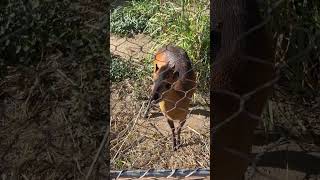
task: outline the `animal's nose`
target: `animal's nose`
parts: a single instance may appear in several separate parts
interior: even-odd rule
[[[157,103],[161,100],[160,99],[159,93],[154,93],[152,100],[155,102],[153,103]]]

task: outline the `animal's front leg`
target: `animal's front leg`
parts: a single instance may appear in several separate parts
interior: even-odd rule
[[[171,129],[172,133],[172,137],[173,147],[172,145],[173,151],[174,151],[178,150],[177,149],[176,139],[175,132],[174,122],[171,120],[167,119],[167,121]]]

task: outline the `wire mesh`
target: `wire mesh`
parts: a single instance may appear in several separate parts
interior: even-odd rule
[[[186,52],[182,49],[176,49],[176,42],[179,37],[173,37],[170,42],[165,42],[154,37],[157,31],[162,33],[171,28],[169,19],[167,23],[152,31],[135,34],[130,32],[125,38],[115,34],[111,36],[110,48],[115,58],[119,58],[137,72],[142,72],[142,76],[136,78],[132,76],[119,82],[114,82],[114,89],[112,89],[111,108],[112,106],[111,125],[111,161],[112,169],[120,170],[143,169],[184,169],[209,168],[209,113],[208,109],[209,91],[198,91],[200,79],[206,74],[200,74],[199,68],[204,65],[207,57],[194,53]],[[197,13],[206,14],[208,22],[209,1],[200,1],[201,6],[193,6],[197,1],[189,1],[193,4],[182,1],[153,1],[158,3],[159,9],[153,13],[153,18],[167,18],[175,21],[181,17],[181,24],[190,22],[196,24],[192,18],[201,18]],[[154,89],[153,95],[158,97],[167,105],[163,112],[158,106],[158,102],[148,101]],[[172,133],[176,134],[181,133],[181,140],[178,136],[175,141],[182,146],[174,153]],[[174,119],[175,129],[171,129],[165,117],[160,112]],[[209,33],[200,31],[191,38],[201,38],[202,33]],[[208,46],[195,44],[194,47],[208,48]],[[209,89],[209,84],[199,86],[203,89]],[[161,71],[155,71],[156,67],[155,62]],[[172,56],[174,61],[167,61],[171,58],[166,56]],[[158,88],[149,88],[151,84]],[[189,67],[184,68],[181,63]],[[171,13],[170,17],[164,16]],[[121,108],[126,108],[125,113]],[[115,8],[114,12],[120,11]],[[207,26],[207,30],[209,30],[209,23]],[[114,65],[118,62],[113,61]],[[170,44],[174,46],[165,46]],[[130,2],[126,5],[130,6]]]
[[[175,141],[173,135],[178,132],[193,114],[188,101],[194,102],[192,90],[197,94],[199,86],[209,85],[209,79],[199,78],[197,73],[206,62],[196,59],[186,57],[185,53],[166,45],[180,40],[175,38],[158,43],[149,31],[149,35],[129,33],[127,37],[119,38],[115,36],[111,38],[111,49],[114,54],[130,60],[126,63],[145,69],[155,61],[146,76],[151,76],[153,72],[153,79],[145,83],[142,89],[145,100],[149,98],[148,103],[129,102],[124,106],[133,112],[126,125],[122,128],[113,128],[114,133],[111,141],[112,159],[111,163],[117,164],[112,168],[135,169],[151,168],[157,169],[182,167],[181,165],[188,166],[192,169],[200,166],[209,167],[210,163],[209,158],[209,123],[197,129],[188,126],[191,138],[197,135],[201,150],[195,151],[192,146],[186,146],[179,150],[180,154],[169,153],[171,144]],[[262,178],[267,179],[280,179],[294,177],[302,179],[306,177],[317,176],[317,168],[310,167],[312,173],[303,171],[301,167],[297,169],[268,164],[267,160],[268,154],[278,153],[283,150],[287,158],[283,159],[281,163],[291,163],[290,155],[291,151],[299,151],[302,155],[306,151],[301,139],[293,136],[273,121],[275,117],[281,119],[285,116],[292,117],[288,115],[284,115],[286,110],[276,110],[285,106],[278,101],[278,90],[283,71],[288,67],[291,61],[295,61],[314,49],[320,31],[308,34],[310,41],[306,48],[301,50],[292,57],[286,57],[289,47],[289,40],[285,41],[282,34],[275,34],[273,38],[278,46],[274,55],[274,59],[267,59],[237,53],[242,42],[272,21],[278,9],[283,5],[285,1],[268,1],[268,9],[263,20],[239,35],[228,49],[227,57],[218,57],[211,67],[214,75],[218,75],[223,84],[217,86],[223,87],[214,89],[214,93],[226,95],[237,100],[239,105],[237,110],[230,114],[221,122],[210,128],[213,135],[243,115],[259,123],[259,127],[265,128],[260,131],[255,131],[254,143],[270,140],[272,135],[276,135],[273,141],[267,142],[262,145],[254,145],[252,154],[244,153],[234,148],[224,147],[220,144],[216,145],[224,151],[246,160],[250,165],[246,173],[246,179]],[[227,70],[235,72],[249,62],[265,68],[274,69],[274,75],[259,81],[253,88],[241,93],[229,87],[230,81],[229,77],[218,74]],[[155,111],[163,113],[168,120],[180,115],[184,118],[175,119],[181,124],[175,129],[162,119],[167,128],[166,134],[160,128],[159,124],[153,122],[153,117],[149,117],[145,120],[141,120],[141,115],[147,115],[151,109],[159,103],[155,99],[161,99],[160,108]],[[267,111],[261,116],[259,112],[251,113],[249,107],[253,106],[257,95],[269,88],[276,89],[273,99],[269,101],[264,100],[267,104]],[[177,13],[200,13],[193,9],[184,8],[189,1],[159,1],[160,10],[153,15],[171,19],[161,12],[166,10],[166,6],[172,7],[178,17]],[[114,171],[115,175],[127,172],[126,176],[140,177],[149,171]],[[270,173],[265,173],[263,167],[271,168],[286,169],[287,171],[278,172],[278,175],[274,176]],[[166,24],[156,29],[162,33],[169,36],[168,30],[172,24]],[[119,126],[119,112],[112,115],[112,126]],[[121,89],[135,89],[130,84],[130,80],[125,80]],[[149,84],[153,84],[151,97],[145,90]],[[164,171],[171,173],[171,169],[157,172],[163,177],[167,175]],[[311,155],[312,162],[318,162],[318,156]],[[214,52],[218,52],[225,47],[220,44]],[[209,0],[206,9],[201,9],[209,15]],[[115,85],[114,94],[121,93]],[[291,109],[290,112],[307,112],[302,109],[298,111]],[[157,152],[157,148],[163,150],[164,145],[165,153]],[[156,54],[158,47],[163,47],[160,53]],[[319,107],[318,102],[314,101],[313,107]],[[146,56],[151,57],[152,61],[145,61]],[[267,127],[269,122],[273,123],[273,127]],[[195,73],[196,78],[187,78],[193,76],[191,72]],[[148,153],[150,149],[158,154]],[[214,30],[221,31],[219,22],[219,26]],[[320,117],[315,112],[313,118]],[[231,60],[238,58],[237,63]],[[192,65],[188,66],[188,58]],[[178,65],[186,63],[182,68]],[[202,36],[196,33],[192,36]],[[148,135],[151,131],[156,134]],[[232,69],[228,69],[227,62]],[[198,131],[208,129],[202,133]],[[289,98],[283,101],[289,102]],[[116,101],[113,107],[116,109]],[[186,135],[182,131],[182,137]],[[296,28],[292,26],[291,31]],[[242,75],[234,73],[239,77]],[[168,129],[169,125],[173,130]],[[176,26],[175,28],[185,28]],[[219,35],[219,31],[214,34]],[[251,102],[251,106],[246,105]],[[258,139],[260,134],[262,139]],[[148,145],[144,147],[140,144]]]
[[[216,107],[220,108],[213,113],[214,115],[217,111],[217,117],[219,118],[223,117],[219,111],[224,111],[229,112],[229,114],[225,114],[226,118],[222,120],[212,128],[213,137],[214,139],[218,130],[224,131],[228,128],[223,128],[233,123],[233,125],[238,124],[237,131],[241,128],[253,128],[249,126],[254,121],[243,121],[243,117],[256,121],[257,120],[262,123],[265,122],[259,115],[249,112],[250,107],[248,104],[256,102],[255,106],[259,106],[259,102],[258,98],[260,92],[262,92],[266,89],[275,85],[281,77],[281,74],[286,67],[295,59],[300,57],[305,51],[314,48],[312,40],[317,38],[319,32],[312,33],[311,42],[309,46],[302,50],[292,57],[287,57],[285,62],[275,62],[265,59],[261,59],[254,57],[243,56],[239,51],[240,47],[244,45],[241,43],[241,39],[246,39],[247,35],[250,43],[256,43],[255,45],[259,46],[260,45],[248,36],[254,36],[260,33],[259,29],[270,22],[273,16],[275,9],[279,7],[285,1],[277,1],[271,5],[265,18],[259,23],[237,37],[237,29],[233,32],[229,30],[229,36],[236,37],[234,42],[227,42],[231,39],[224,40],[224,44],[221,45],[217,40],[215,41],[218,45],[213,52],[220,52],[220,57],[215,58],[218,60],[213,64],[213,92],[220,95],[214,95],[214,98],[223,97],[226,99],[216,101]],[[234,155],[234,157],[238,156],[251,164],[247,171],[246,178],[249,179],[290,179],[294,178],[299,179],[310,179],[318,177],[318,173],[312,173],[312,178],[309,173],[310,172],[304,170],[302,167],[290,169],[290,166],[300,166],[292,161],[290,153],[300,151],[304,148],[301,147],[301,139],[299,143],[294,137],[294,140],[283,132],[283,129],[278,129],[276,126],[272,128],[278,130],[279,136],[277,141],[272,142],[272,146],[264,148],[260,148],[256,146],[253,150],[259,152],[254,156],[241,152],[235,148],[230,148],[228,144],[220,145],[225,143],[221,141],[213,145],[216,149],[223,149],[220,151],[229,152],[224,154],[225,159],[227,159],[226,154]],[[251,64],[247,62],[252,62],[273,68],[275,68],[275,76],[270,75],[269,79],[266,79],[268,70],[261,68],[262,72],[258,72],[253,68],[258,68],[259,65],[256,66],[252,65],[250,71],[253,71],[252,76],[246,76],[249,70],[247,68],[247,72],[239,70],[243,64]],[[228,110],[217,107],[223,105],[223,101],[228,101],[228,96],[237,99],[229,102],[239,103],[237,110]],[[220,26],[221,26],[219,20],[225,20],[225,24],[230,28],[230,22],[226,22],[226,19],[232,21],[230,18],[235,16],[233,14],[225,17],[215,17],[217,25],[216,25],[214,34],[219,36]],[[249,90],[250,85],[243,86],[239,83],[246,83],[241,80],[241,76],[245,77],[252,84],[259,82],[255,80],[254,73],[261,76],[260,84],[255,84],[256,86]],[[267,155],[272,153],[275,157],[277,153],[282,154],[283,149],[283,154],[287,157],[280,160],[281,161],[273,159]],[[216,9],[224,6],[220,4],[225,4],[224,8],[233,7],[229,4],[213,1],[217,3],[215,11],[223,11],[220,9]],[[233,121],[238,121],[240,120],[247,123],[246,127],[241,124]],[[250,54],[256,54],[257,57],[265,55],[252,52]],[[318,162],[318,157],[314,156],[311,159]],[[273,132],[268,129],[265,129],[265,134]],[[280,165],[282,163],[288,163],[286,168]],[[225,166],[225,171],[220,168],[220,170],[226,173],[228,168]],[[241,22],[241,18],[236,17],[234,23],[240,19]],[[237,80],[242,82],[238,83],[234,81],[227,81],[229,80]],[[261,47],[265,48],[264,51],[269,51],[262,44]],[[269,115],[273,117],[272,112],[269,111]],[[216,167],[223,164],[215,164],[214,167]],[[236,14],[239,12],[235,10],[232,12]],[[254,2],[248,1],[246,3],[251,4]],[[247,136],[244,134],[239,134],[239,136]],[[246,133],[250,130],[242,131],[242,132]],[[231,134],[225,134],[225,136],[231,136]],[[312,165],[307,168],[313,169]],[[241,7],[241,3],[238,3],[237,5]],[[258,52],[259,47],[255,47]],[[266,81],[262,83],[262,78]],[[237,137],[234,137],[234,141],[236,141]],[[260,38],[260,42],[269,43],[262,41]],[[234,107],[230,104],[229,108]],[[268,106],[269,110],[273,107]],[[280,171],[282,168],[287,170]],[[240,76],[240,78],[234,77],[235,76]],[[268,156],[271,160],[266,159]],[[262,169],[267,166],[266,170]],[[238,13],[241,17],[242,13]],[[224,138],[227,142],[228,138]],[[227,31],[222,32],[227,34]],[[223,58],[221,54],[225,55]],[[215,154],[218,156],[222,154]],[[255,110],[251,107],[254,112]],[[267,171],[268,173],[262,172]],[[219,37],[222,42],[221,37]]]
[[[173,177],[186,177],[186,178],[191,176],[206,177],[210,175],[210,170],[208,169],[201,169],[199,168],[194,170],[184,169],[162,170],[143,170],[115,171],[111,171],[111,176],[112,178],[129,177],[134,177],[141,178],[150,176],[153,177],[164,177],[168,178]]]

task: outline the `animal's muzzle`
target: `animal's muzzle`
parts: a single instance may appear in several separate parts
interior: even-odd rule
[[[161,99],[160,98],[159,92],[158,94],[157,92],[152,94],[154,95],[151,97],[151,103],[153,101],[155,103],[159,103]]]

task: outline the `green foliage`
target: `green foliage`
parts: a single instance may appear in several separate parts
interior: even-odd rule
[[[159,9],[159,5],[156,1],[152,0],[153,1],[145,0],[133,0],[135,1],[131,1],[128,5],[124,6],[117,7],[111,14],[111,32],[119,35],[122,36],[128,35],[130,33],[142,33],[144,30],[148,21],[155,12]]]
[[[170,1],[167,1],[162,4],[161,9],[154,14],[148,22],[146,29],[146,32],[150,34],[154,39],[157,42],[154,50],[166,44],[174,44],[179,46],[186,50],[189,56],[193,61],[197,71],[199,74],[200,81],[207,81],[209,76],[210,69],[208,52],[209,52],[210,35],[209,34],[210,27],[209,6],[209,0],[179,0],[174,2]],[[207,92],[209,87],[200,85],[199,88]]]
[[[30,1],[26,2],[21,0],[11,1],[4,7],[0,14],[0,19],[1,29],[0,34],[1,36],[12,33],[16,36],[10,36],[5,40],[1,42],[1,57],[4,57],[3,61],[6,63],[11,63],[18,62],[27,64],[31,61],[39,61],[40,59],[39,52],[41,52],[43,47],[51,47],[55,44],[62,44],[70,42],[70,38],[65,38],[67,34],[73,32],[75,35],[78,30],[79,18],[72,18],[72,13],[65,10],[69,10],[70,2],[66,1],[59,2],[53,1],[47,1],[40,3],[37,1]],[[69,20],[65,20],[66,17]]]
[[[48,56],[57,52],[61,52],[65,56],[71,56],[73,61],[86,60],[90,59],[97,54],[102,54],[101,41],[99,41],[98,33],[91,33],[84,31],[79,11],[80,4],[68,0],[62,1],[48,0],[44,1],[34,0],[29,1],[19,0],[14,1],[9,1],[1,3],[0,20],[0,62],[1,70],[5,70],[7,65],[15,66],[20,65],[24,65],[28,66],[36,63],[42,60]],[[0,72],[2,75],[6,72]]]
[[[152,73],[152,67],[151,65],[144,67],[140,67],[119,57],[112,57],[112,61],[110,71],[110,77],[112,82],[119,82],[125,80],[123,79],[127,79],[136,80],[143,79],[148,76]]]
[[[131,68],[129,63],[127,63],[119,58],[112,58],[112,60],[110,72],[110,77],[112,82],[118,82],[130,77],[134,76],[134,72],[132,68]]]

